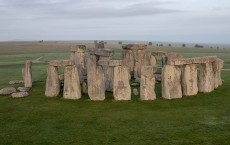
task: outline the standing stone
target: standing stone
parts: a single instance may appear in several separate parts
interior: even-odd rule
[[[197,71],[196,64],[192,64],[190,65],[184,65],[182,71],[182,85],[183,95],[188,96],[196,95],[198,92],[198,88]]]
[[[68,99],[80,99],[81,97],[81,89],[79,77],[77,68],[75,67],[77,66],[67,66],[65,67],[64,76],[64,85],[63,98]]]
[[[114,86],[113,91],[114,99],[117,100],[131,100],[131,90],[129,82],[129,72],[127,67],[125,66],[116,66],[114,69],[114,83],[113,88]]]
[[[145,49],[141,50],[137,50],[137,61],[136,65],[137,67],[137,71],[138,77],[141,77],[141,68],[142,66],[146,66],[147,64],[147,50]]]
[[[97,59],[95,55],[91,55],[88,59],[87,64],[87,78],[88,90],[88,94],[91,100],[97,101],[101,101],[105,99],[105,80],[103,70],[101,66],[97,66]]]
[[[157,65],[157,60],[155,56],[151,55],[150,58],[150,65],[154,67],[158,66]]]
[[[24,73],[23,77],[24,75],[24,86],[26,87],[30,87],[28,88],[32,87],[32,61],[28,60],[27,60],[25,64]]]
[[[136,88],[134,88],[133,91],[134,96],[138,96],[139,94],[138,89]]]
[[[205,63],[200,65],[199,84],[198,82],[199,92],[209,93],[207,92],[212,92],[214,89],[214,77],[212,64],[210,61],[209,63]]]
[[[122,52],[122,58],[124,65],[126,65],[127,66],[131,76],[133,76],[134,72],[135,58],[133,51],[134,50],[130,50],[124,49]]]
[[[180,67],[176,66],[169,65],[165,65],[162,70],[162,97],[166,99],[171,99],[182,98],[182,94],[181,79],[180,80],[181,75],[181,71]]]
[[[162,67],[167,63],[167,59],[166,56],[162,56]]]
[[[88,83],[84,82],[82,84],[82,89],[83,93],[87,94],[88,93],[88,89],[87,84]]]
[[[143,66],[141,72],[140,89],[140,99],[143,100],[154,100],[156,99],[155,86],[155,79],[154,72],[155,74],[154,67],[150,66]]]
[[[85,54],[84,54],[86,47],[85,45],[76,45],[78,46],[73,46],[71,49],[71,53],[70,60],[74,61],[74,62],[77,67],[80,80],[81,84],[84,80],[84,75],[86,75],[85,72],[86,67],[85,66]]]
[[[212,63],[213,67],[214,79],[214,85],[215,89],[222,85],[223,81],[222,83],[221,72],[221,71],[223,67],[224,61],[220,59],[218,59]]]
[[[60,86],[58,74],[58,71],[57,67],[53,66],[48,66],[47,71],[46,87],[45,94],[48,97],[55,97],[59,95],[60,90]]]

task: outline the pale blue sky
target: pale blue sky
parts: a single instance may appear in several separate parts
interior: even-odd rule
[[[105,40],[135,40],[158,41],[185,42],[193,42],[198,43],[202,42],[207,43],[230,43],[230,0],[0,0],[0,41],[11,40],[38,40],[42,39],[47,40],[92,40],[96,39]]]

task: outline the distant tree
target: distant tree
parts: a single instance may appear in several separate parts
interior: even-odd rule
[[[170,45],[169,43],[169,47],[172,47],[171,43]]]
[[[198,48],[203,48],[204,46],[197,44],[193,47]]]
[[[148,45],[151,46],[152,46],[152,42],[149,42]]]
[[[186,44],[182,44],[182,47],[186,47]]]
[[[39,40],[39,43],[43,43],[44,41],[43,40]]]
[[[122,45],[122,41],[119,41],[118,44],[121,45]]]
[[[156,46],[159,46],[159,44],[156,44]]]

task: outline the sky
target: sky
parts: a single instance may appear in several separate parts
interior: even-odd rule
[[[178,42],[210,43],[229,44],[230,42],[230,0],[0,0],[0,41],[23,40],[128,40]]]

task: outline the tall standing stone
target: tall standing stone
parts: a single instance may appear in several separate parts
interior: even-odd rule
[[[199,86],[199,92],[203,92],[205,93],[212,92],[214,89],[214,77],[212,63],[210,62],[208,63],[200,64],[200,69],[198,88]]]
[[[147,50],[145,49],[141,50],[137,50],[137,64],[136,62],[137,66],[137,72],[139,79],[141,76],[141,67],[147,65]]]
[[[122,54],[122,58],[124,65],[126,65],[127,66],[130,73],[130,75],[132,75],[133,77],[134,72],[135,58],[133,50],[131,50],[123,49]]]
[[[214,79],[214,85],[215,89],[222,85],[221,71],[223,67],[224,63],[224,61],[220,59],[218,59],[212,63],[213,67]]]
[[[60,86],[58,74],[58,68],[54,66],[48,66],[47,71],[46,87],[45,94],[48,97],[55,97],[59,95],[60,90]]]
[[[63,98],[68,99],[80,99],[81,97],[81,89],[80,82],[79,78],[78,71],[75,65],[71,66],[66,66],[64,72],[64,85]]]
[[[157,65],[157,60],[155,56],[151,55],[150,58],[150,65],[154,67],[158,66]]]
[[[198,84],[197,71],[196,64],[191,64],[189,65],[183,65],[182,74],[182,85],[183,95],[188,96],[196,95],[198,92]]]
[[[29,88],[32,87],[32,61],[28,60],[27,60],[25,64],[24,73],[23,77],[24,75],[24,86]]]
[[[88,59],[87,64],[87,78],[88,90],[88,94],[91,100],[97,101],[101,101],[105,99],[105,81],[104,74],[103,70],[101,66],[97,66],[97,59],[95,55],[91,55]]]
[[[156,68],[155,68],[151,66],[142,66],[141,74],[140,87],[140,99],[143,100],[154,100],[156,99],[155,86],[155,77],[154,73],[156,72]]]
[[[117,100],[131,100],[131,90],[129,82],[129,72],[127,66],[115,66],[114,71],[114,80],[113,91],[114,99]]]
[[[162,70],[162,97],[166,99],[171,99],[182,98],[182,94],[181,79],[181,71],[180,67],[171,65],[165,65]]]

